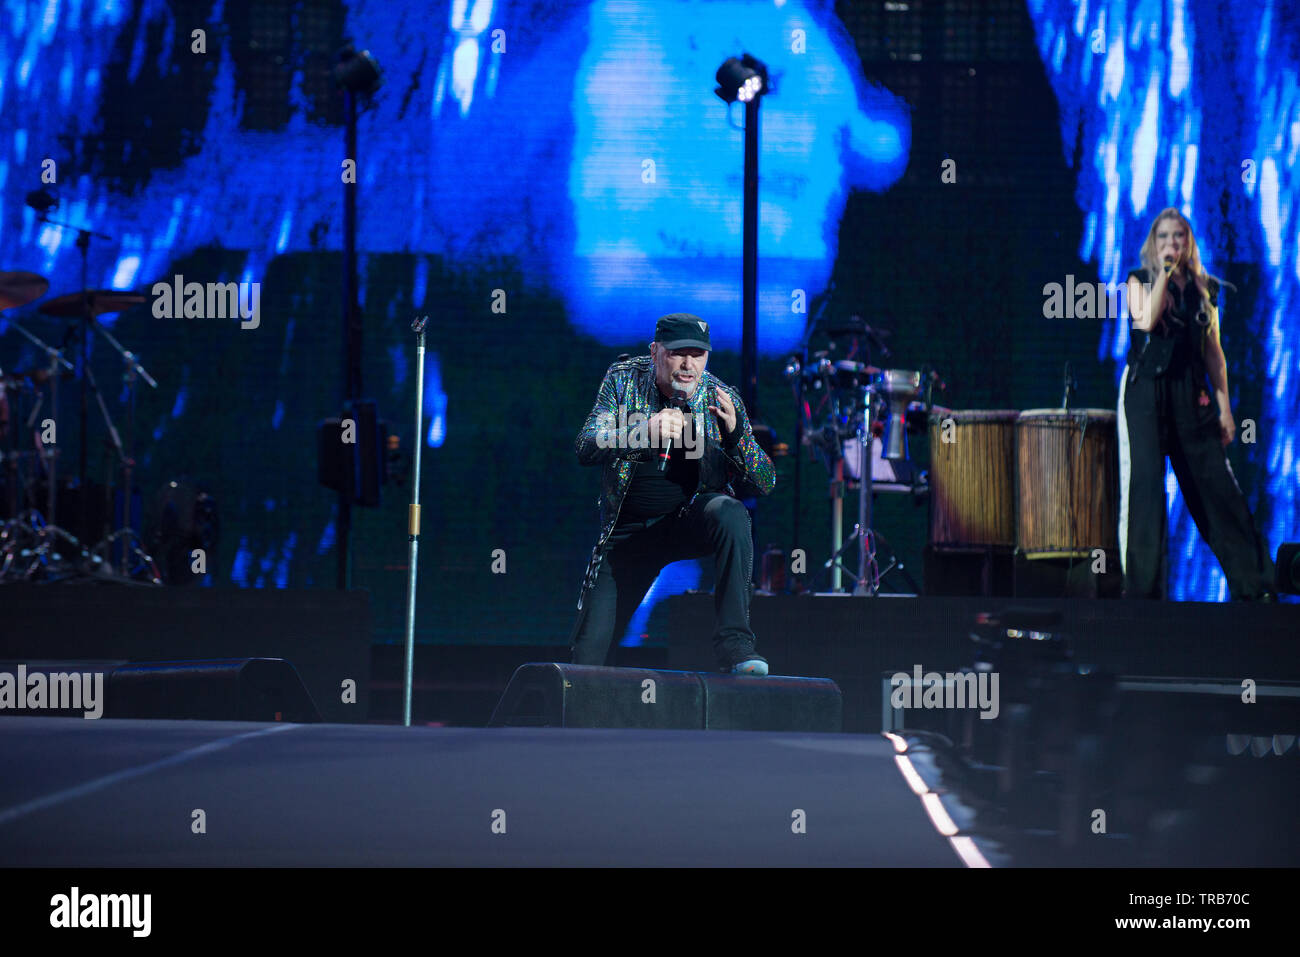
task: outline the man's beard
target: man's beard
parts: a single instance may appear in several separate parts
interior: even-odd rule
[[[700,378],[700,374],[694,374],[693,379],[689,382],[680,382],[670,373],[668,386],[670,395],[674,392],[680,393],[684,398],[692,398],[698,386]]]

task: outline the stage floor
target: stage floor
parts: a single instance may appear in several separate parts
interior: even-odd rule
[[[0,723],[0,866],[132,867],[329,866],[845,866],[962,867],[952,845],[934,827],[895,763],[893,746],[881,736],[788,734],[745,732],[481,729],[8,717]],[[203,812],[207,833],[193,833],[196,809]],[[807,833],[794,833],[795,811],[802,811]]]

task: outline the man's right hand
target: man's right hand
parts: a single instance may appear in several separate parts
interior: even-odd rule
[[[667,408],[657,413],[648,420],[649,435],[651,447],[662,449],[665,441],[671,439],[674,447],[678,447],[681,441],[684,425],[684,416],[682,410],[675,408]]]

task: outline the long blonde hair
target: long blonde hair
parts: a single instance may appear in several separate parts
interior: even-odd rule
[[[1152,224],[1140,251],[1140,259],[1153,283],[1165,266],[1157,257],[1156,238],[1159,224],[1166,219],[1175,219],[1187,232],[1188,242],[1186,268],[1203,302],[1202,315],[1209,316],[1210,296],[1210,280],[1214,280],[1219,286],[1232,285],[1206,272],[1201,261],[1198,245],[1190,223],[1177,208],[1169,207],[1160,212]],[[1167,294],[1160,315],[1164,316],[1172,306],[1172,297]],[[1208,318],[1201,323],[1208,322]]]

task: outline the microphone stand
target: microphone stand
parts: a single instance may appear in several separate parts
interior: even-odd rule
[[[409,728],[411,721],[413,682],[413,661],[420,512],[421,453],[424,440],[422,429],[422,416],[425,349],[425,330],[428,320],[427,315],[415,319],[412,324],[417,339],[415,429],[412,499],[408,512],[408,534],[409,548],[405,646],[403,724]]]

